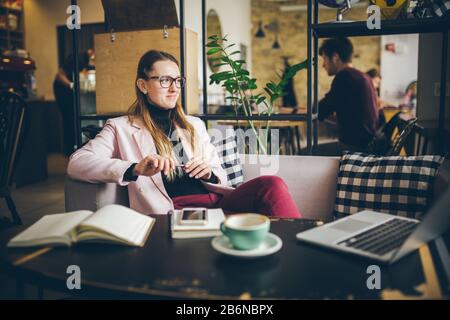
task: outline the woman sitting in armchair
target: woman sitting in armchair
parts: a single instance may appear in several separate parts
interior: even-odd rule
[[[71,178],[94,183],[113,182],[123,186],[127,186],[131,208],[146,214],[166,214],[169,210],[190,207],[222,208],[226,212],[256,212],[277,217],[300,218],[301,215],[283,180],[275,176],[262,176],[246,182],[235,189],[227,186],[227,176],[221,165],[216,149],[211,143],[205,125],[200,118],[185,115],[177,101],[185,80],[180,74],[178,61],[169,53],[152,50],[144,54],[139,61],[135,85],[136,100],[129,110],[128,115],[108,120],[99,134],[71,156],[68,167],[68,174]]]

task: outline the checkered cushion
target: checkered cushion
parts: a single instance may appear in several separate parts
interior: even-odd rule
[[[450,0],[432,0],[431,3],[431,8],[436,16],[439,17],[450,16]]]
[[[410,8],[412,8],[412,17],[419,18],[442,17],[446,17],[450,16],[450,0],[418,0],[420,1],[415,1],[415,5],[411,5]]]
[[[398,156],[382,157],[367,155],[360,153],[346,153],[341,157],[334,212],[336,217],[356,213],[363,210],[370,210],[420,219],[427,208],[429,199],[432,194],[432,186],[434,178],[440,165],[444,161],[444,157],[428,155],[424,156],[402,157]]]
[[[244,178],[237,149],[236,139],[235,136],[230,136],[225,139],[213,142],[213,144],[216,148],[223,168],[226,172],[228,180],[228,184],[233,187],[236,187],[244,182]]]

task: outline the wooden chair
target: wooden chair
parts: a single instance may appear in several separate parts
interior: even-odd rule
[[[416,118],[409,120],[405,122],[400,119],[401,112],[397,112],[392,118],[379,129],[375,138],[369,143],[368,148],[368,152],[382,156],[392,156],[399,155],[402,149],[405,145],[407,141],[410,137],[417,119]]]
[[[388,151],[386,152],[386,156],[395,156],[400,155],[401,150],[405,146],[406,142],[410,136],[417,121],[416,117],[415,119],[408,120],[404,126],[402,127],[398,126],[398,130],[392,141],[392,144]]]
[[[22,135],[24,118],[26,106],[25,102],[18,94],[10,92],[2,92],[0,95],[0,197],[5,199],[12,217],[12,223],[18,225],[23,223],[17,211],[13,200],[10,194],[10,187],[13,181],[13,175],[20,144],[20,140]],[[11,224],[11,221],[5,218],[0,220],[0,224]]]

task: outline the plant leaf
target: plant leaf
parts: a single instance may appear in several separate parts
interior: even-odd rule
[[[266,84],[267,88],[268,88],[273,92],[277,91],[276,90],[276,85],[272,82],[270,82]]]
[[[206,47],[212,48],[215,47],[220,47],[220,45],[216,42],[210,42],[206,44]]]
[[[239,76],[244,75],[249,75],[249,72],[247,70],[243,69],[239,70],[235,73]]]
[[[263,96],[261,97],[260,97],[257,99],[256,104],[258,105],[263,102],[263,101],[267,98]]]
[[[220,67],[225,65],[229,65],[226,63],[217,63],[219,64],[214,64],[213,67]]]
[[[271,90],[267,88],[267,87],[263,89],[265,90],[264,91],[270,96],[272,96],[273,93],[270,91]]]
[[[222,50],[220,47],[215,47],[207,51],[207,55],[211,55],[216,53]]]
[[[225,50],[235,45],[234,43],[232,44],[231,44],[225,47],[224,50]]]
[[[240,51],[235,51],[231,53],[228,55],[230,56],[240,53]]]

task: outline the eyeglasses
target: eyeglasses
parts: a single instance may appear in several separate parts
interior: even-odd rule
[[[177,88],[183,88],[185,84],[186,80],[184,77],[181,77],[173,78],[169,76],[152,76],[154,77],[149,77],[149,79],[155,79],[159,80],[160,84],[162,88],[169,88],[172,84],[174,81]]]

